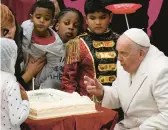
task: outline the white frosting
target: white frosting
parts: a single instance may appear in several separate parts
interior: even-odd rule
[[[72,93],[67,93],[59,90],[51,89],[41,89],[39,90],[29,91],[27,92],[28,94],[30,105],[31,110],[30,115],[30,116],[28,117],[37,119],[46,118],[59,117],[72,115],[77,114],[91,113],[96,112],[94,102],[90,100],[90,98],[86,96],[81,96],[77,93],[76,92]]]

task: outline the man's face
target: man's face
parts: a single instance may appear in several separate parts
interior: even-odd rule
[[[90,30],[94,33],[98,34],[102,34],[106,32],[111,21],[112,17],[112,16],[106,13],[100,12],[97,12],[93,13],[89,13],[86,17],[86,22]]]
[[[123,67],[125,71],[127,71],[129,73],[135,73],[137,70],[141,62],[140,57],[140,50],[136,47],[135,43],[126,36],[124,35],[123,35],[118,39],[117,43],[117,47],[116,48],[118,52],[118,59]]]

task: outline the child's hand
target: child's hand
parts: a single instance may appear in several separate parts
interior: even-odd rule
[[[46,56],[43,56],[35,60],[33,57],[29,57],[29,61],[27,66],[26,69],[26,70],[23,76],[21,77],[23,78],[25,82],[29,82],[32,78],[33,77],[35,77],[42,69],[46,63]]]
[[[22,100],[27,100],[28,102],[28,97],[26,92],[24,88],[21,86],[20,87],[20,91]]]

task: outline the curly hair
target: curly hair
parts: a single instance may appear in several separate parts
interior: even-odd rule
[[[82,33],[83,33],[84,29],[83,30],[84,20],[82,13],[78,10],[74,8],[68,8],[70,7],[66,8],[62,10],[61,11],[57,17],[56,16],[56,21],[54,25],[53,26],[53,30],[57,31],[55,29],[56,24],[63,18],[65,14],[69,12],[73,12],[77,14],[79,18],[80,21],[79,22],[80,24],[78,28],[78,35]]]

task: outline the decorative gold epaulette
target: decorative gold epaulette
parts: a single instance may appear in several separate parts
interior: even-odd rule
[[[65,62],[66,64],[70,64],[74,62],[76,62],[80,60],[80,37],[83,36],[87,35],[87,33],[82,33],[84,34],[79,35],[75,38],[68,41],[68,43],[66,43],[66,53]]]
[[[80,59],[80,55],[79,57],[80,53],[79,55],[80,51],[80,46],[79,45],[80,41],[79,37],[76,37],[76,38],[69,40],[67,44],[66,42],[66,52],[65,63],[67,64],[71,64],[73,62],[81,60]]]

